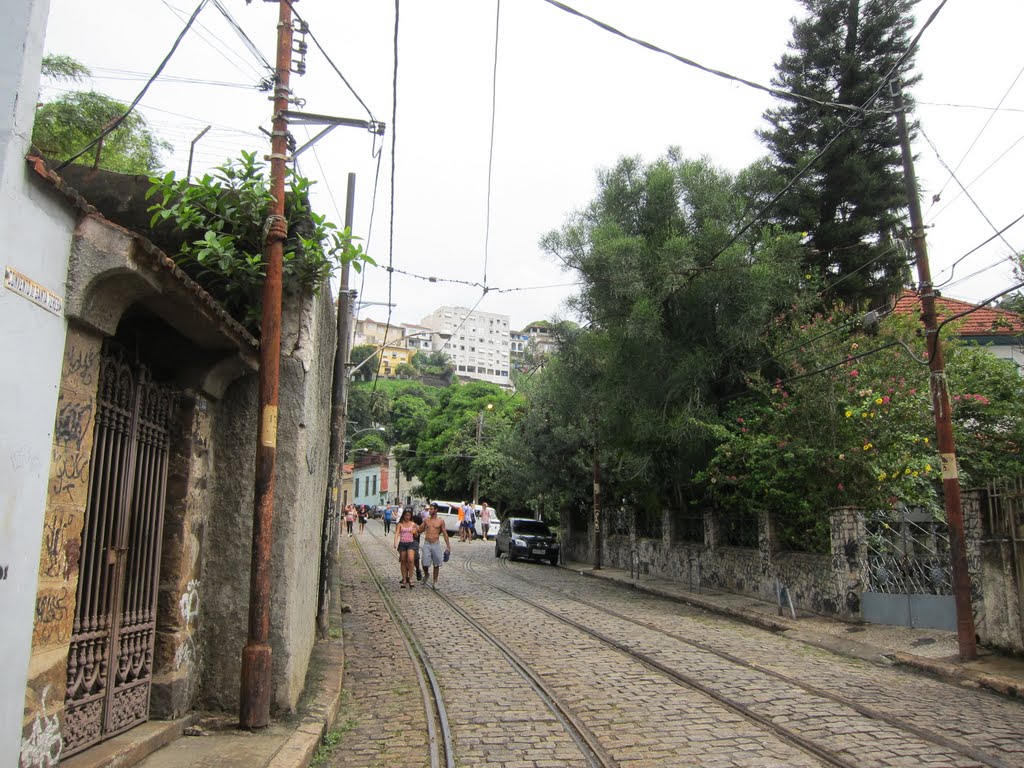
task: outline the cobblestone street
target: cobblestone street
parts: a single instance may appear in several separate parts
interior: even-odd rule
[[[1024,711],[1019,702],[979,690],[955,687],[924,676],[841,656],[684,605],[550,567],[495,559],[493,543],[453,543],[452,561],[442,568],[438,594],[425,585],[399,590],[397,558],[374,520],[363,535],[342,541],[342,601],[352,609],[345,616],[346,669],[337,743],[325,763],[338,766],[430,766],[430,741],[443,741],[441,719],[428,712],[417,669],[366,565],[378,572],[384,591],[423,648],[438,682],[451,733],[451,764],[549,768],[592,765],[649,766],[1024,766]]]

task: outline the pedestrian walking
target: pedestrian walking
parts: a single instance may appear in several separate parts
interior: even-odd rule
[[[488,541],[490,521],[493,511],[489,506],[487,500],[483,499],[481,501],[482,506],[480,514],[481,531],[482,537],[485,542]]]
[[[429,517],[420,525],[420,530],[423,535],[421,546],[422,550],[422,564],[425,577],[429,568],[433,567],[432,578],[432,587],[436,590],[440,567],[450,556],[451,547],[444,520],[438,518],[438,507],[436,503],[431,504]],[[445,547],[443,553],[440,540],[443,535]]]
[[[424,573],[421,568],[420,553],[420,539],[421,541],[420,527],[423,522],[423,515],[419,512],[412,513],[412,521],[416,524],[417,528],[414,538],[415,545],[414,554],[414,564],[417,581],[423,582],[424,578]]]
[[[359,530],[360,535],[364,532],[364,528],[367,521],[368,515],[367,507],[364,505],[360,507],[358,514]]]
[[[465,510],[464,524],[465,536],[465,540],[471,542],[475,536],[475,519],[476,511],[473,505],[466,505]]]
[[[391,506],[385,508],[383,516],[384,531],[385,535],[389,535],[391,526],[393,512]]]
[[[353,528],[356,518],[356,512],[353,505],[349,505],[346,509],[346,513],[345,517],[347,533],[350,538],[353,534]]]
[[[415,540],[419,527],[413,522],[411,512],[405,511],[402,515],[396,527],[394,538],[394,546],[399,551],[401,579],[400,588],[412,588],[414,585],[412,581],[416,546]]]

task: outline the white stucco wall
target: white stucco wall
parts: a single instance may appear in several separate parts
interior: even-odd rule
[[[0,522],[0,655],[4,662],[0,667],[0,766],[17,766],[21,743],[27,669],[30,651],[51,445],[66,328],[65,320],[4,286],[0,288]],[[39,71],[49,0],[4,0],[0,24],[0,233],[2,267],[14,269],[62,298],[74,218],[67,206],[29,178],[25,160],[39,84]],[[50,691],[51,701],[63,695],[63,691]]]

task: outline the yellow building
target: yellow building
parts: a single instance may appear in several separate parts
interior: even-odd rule
[[[416,350],[408,349],[402,346],[394,345],[389,345],[384,347],[379,351],[380,359],[378,370],[378,376],[382,376],[386,378],[393,378],[397,376],[397,369],[402,363],[411,364],[411,359]]]

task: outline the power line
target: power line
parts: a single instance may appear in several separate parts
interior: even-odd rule
[[[1024,140],[1024,135],[1021,135],[1005,150],[997,157],[966,185],[968,189],[998,163],[1013,149]],[[957,201],[964,193],[962,190],[933,215],[928,221],[931,223],[936,219],[947,209]]]
[[[819,100],[808,96],[762,84],[716,69],[705,66],[691,59],[669,51],[651,43],[627,34],[607,23],[579,11],[557,0],[543,0],[551,5],[565,12],[583,19],[610,33],[649,50],[669,57],[685,65],[724,79],[784,98],[798,100],[820,106],[826,106],[859,113],[864,109],[852,105]]]
[[[947,269],[952,272],[955,272],[955,268],[968,257],[989,243],[1024,219],[1024,214],[1022,214],[1015,219],[996,233],[980,243],[976,246],[961,256]],[[933,286],[936,288],[949,284],[953,275],[951,274],[950,279],[944,283]],[[941,274],[948,270],[942,270]]]
[[[924,130],[922,126],[918,125],[918,129],[935,154],[936,157],[943,168],[949,172],[950,178],[954,180],[978,212],[985,220],[1011,252],[1016,253],[1016,250],[997,229],[997,228],[988,217],[974,198],[967,190],[956,174],[955,170],[951,170],[939,152],[936,146]]]
[[[209,0],[201,0],[172,46],[153,74],[125,112],[111,123],[93,140],[80,151],[57,166],[57,171],[61,170],[84,154],[123,123],[139,103],[150,87],[160,75],[186,34],[190,29],[201,11]]]
[[[372,122],[377,122],[371,110],[355,90],[351,84],[334,62],[311,30],[310,26],[299,14],[296,10],[291,0],[286,0],[293,14],[303,27],[305,33],[309,35],[312,40],[325,59],[366,112]],[[397,51],[397,18],[396,21],[396,39],[395,43]],[[396,2],[396,17],[398,11]]]
[[[928,106],[954,108],[970,109],[995,112],[1009,112],[1024,113],[1024,108],[1020,108],[996,106],[997,107],[967,104],[951,103],[933,102],[916,100],[916,105],[921,106]]]
[[[996,111],[992,111],[988,118],[958,162],[948,178],[942,186],[937,194],[933,196],[929,211],[940,199],[942,193],[946,188],[967,157],[974,148],[995,116]],[[1003,95],[997,105],[997,110],[1000,108],[1024,72],[1024,65],[1017,74]]]
[[[261,74],[249,61],[240,56],[214,33],[200,22],[197,26],[196,36],[200,39],[237,71],[245,77],[253,75],[259,78]],[[161,0],[165,7],[180,20],[184,20],[185,12],[172,5],[166,0]],[[198,30],[203,29],[215,40],[217,45]],[[235,54],[237,61],[226,55],[225,50]],[[240,62],[249,68],[249,72],[244,71],[237,63]]]
[[[228,23],[235,31],[252,55],[261,62],[266,70],[274,77],[276,71],[275,67],[270,63],[259,49],[249,37],[220,0],[212,0],[215,6],[225,18]]]

